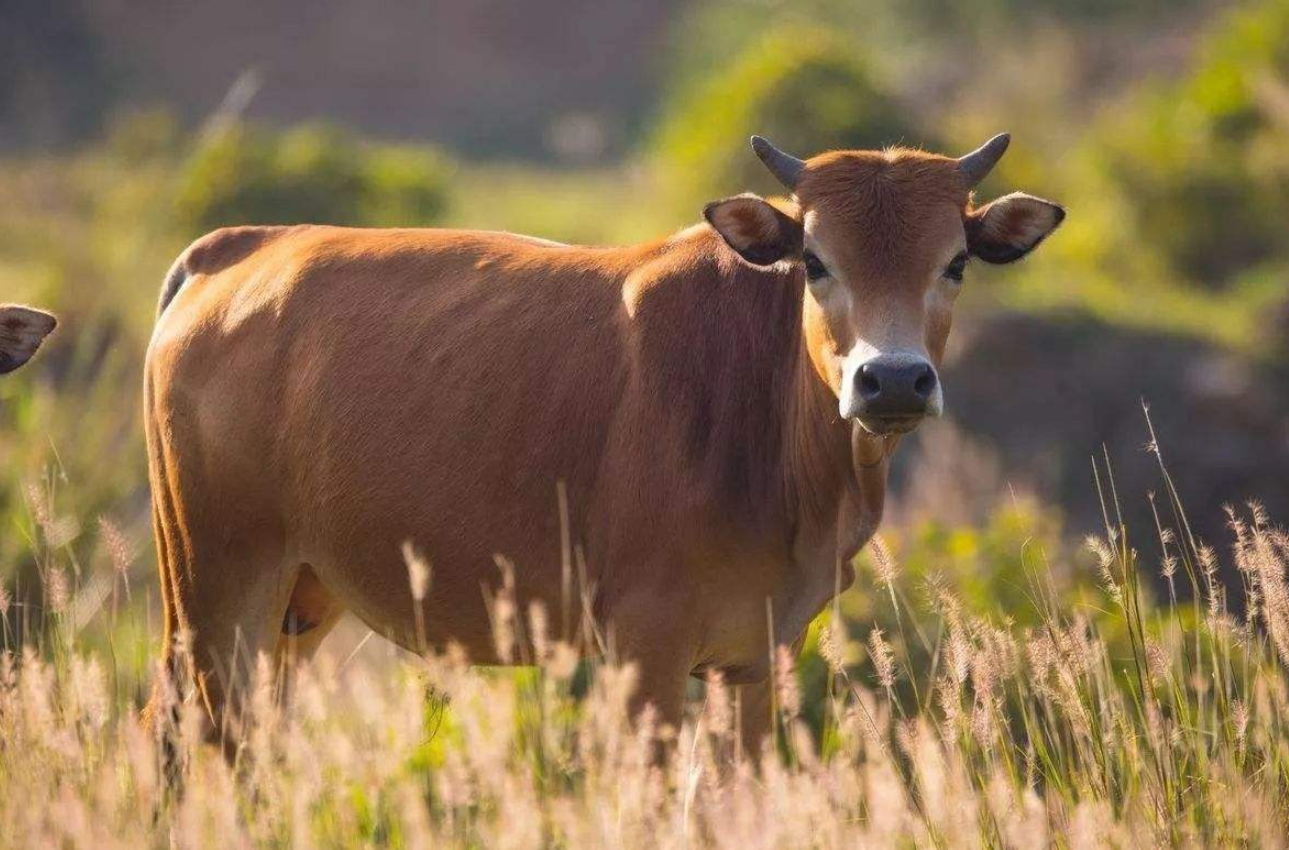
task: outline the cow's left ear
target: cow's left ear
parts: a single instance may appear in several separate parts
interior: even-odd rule
[[[970,254],[990,263],[1001,264],[1012,262],[1026,255],[1059,226],[1065,216],[1065,210],[1057,204],[1022,193],[1014,193],[998,199],[969,213],[966,222],[966,236]]]
[[[758,266],[771,265],[783,259],[801,255],[803,243],[803,226],[793,215],[755,194],[747,193],[707,204],[703,211],[705,218],[730,247],[748,262]]]
[[[44,339],[56,326],[56,318],[44,312],[25,307],[0,305],[0,375],[15,370],[27,362],[35,353]]]

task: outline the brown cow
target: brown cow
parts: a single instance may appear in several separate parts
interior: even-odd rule
[[[830,152],[802,162],[754,138],[756,152],[794,197],[771,202],[745,194],[707,205],[705,222],[655,242],[623,248],[572,247],[503,233],[438,230],[360,230],[318,226],[225,228],[198,240],[179,258],[166,283],[146,366],[146,415],[169,669],[191,674],[213,719],[235,720],[229,678],[259,652],[310,654],[345,610],[406,648],[418,651],[457,643],[478,663],[499,663],[488,606],[503,584],[498,554],[513,565],[513,591],[521,610],[538,601],[583,648],[594,643],[576,624],[590,622],[601,644],[638,667],[637,707],[652,703],[662,721],[678,721],[688,676],[716,669],[742,688],[745,740],[765,730],[770,647],[798,642],[809,621],[853,578],[850,562],[880,522],[889,456],[900,436],[943,407],[937,371],[968,258],[1003,264],[1025,255],[1061,222],[1061,207],[1020,193],[977,207],[970,194],[1008,144],[1002,135],[961,160],[905,149]],[[432,565],[430,589],[419,608],[409,589],[405,543]],[[172,646],[181,632],[191,640],[191,671]]]
[[[36,352],[45,338],[56,327],[57,321],[52,315],[32,308],[16,305],[0,305],[0,375],[12,372],[25,364]]]

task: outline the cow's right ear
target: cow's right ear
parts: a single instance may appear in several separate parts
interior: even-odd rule
[[[56,326],[56,318],[44,312],[25,307],[0,305],[0,374],[4,374],[15,370],[27,362],[35,353],[44,339]]]
[[[747,193],[707,204],[703,211],[704,217],[731,248],[749,263],[759,266],[768,266],[786,258],[800,256],[803,243],[803,226],[795,217],[755,194]]]

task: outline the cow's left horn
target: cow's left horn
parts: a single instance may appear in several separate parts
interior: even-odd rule
[[[968,188],[974,188],[990,173],[1007,149],[1010,141],[1010,134],[1003,133],[995,136],[979,148],[972,152],[961,157],[957,161],[960,172]]]
[[[795,191],[796,186],[805,168],[805,162],[781,151],[764,138],[755,135],[750,138],[753,149],[759,158],[782,185],[790,191]]]

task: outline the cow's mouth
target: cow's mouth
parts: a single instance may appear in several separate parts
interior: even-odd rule
[[[922,413],[917,415],[895,416],[870,416],[860,417],[856,420],[861,427],[870,434],[877,436],[890,436],[906,434],[916,429],[925,417]]]

